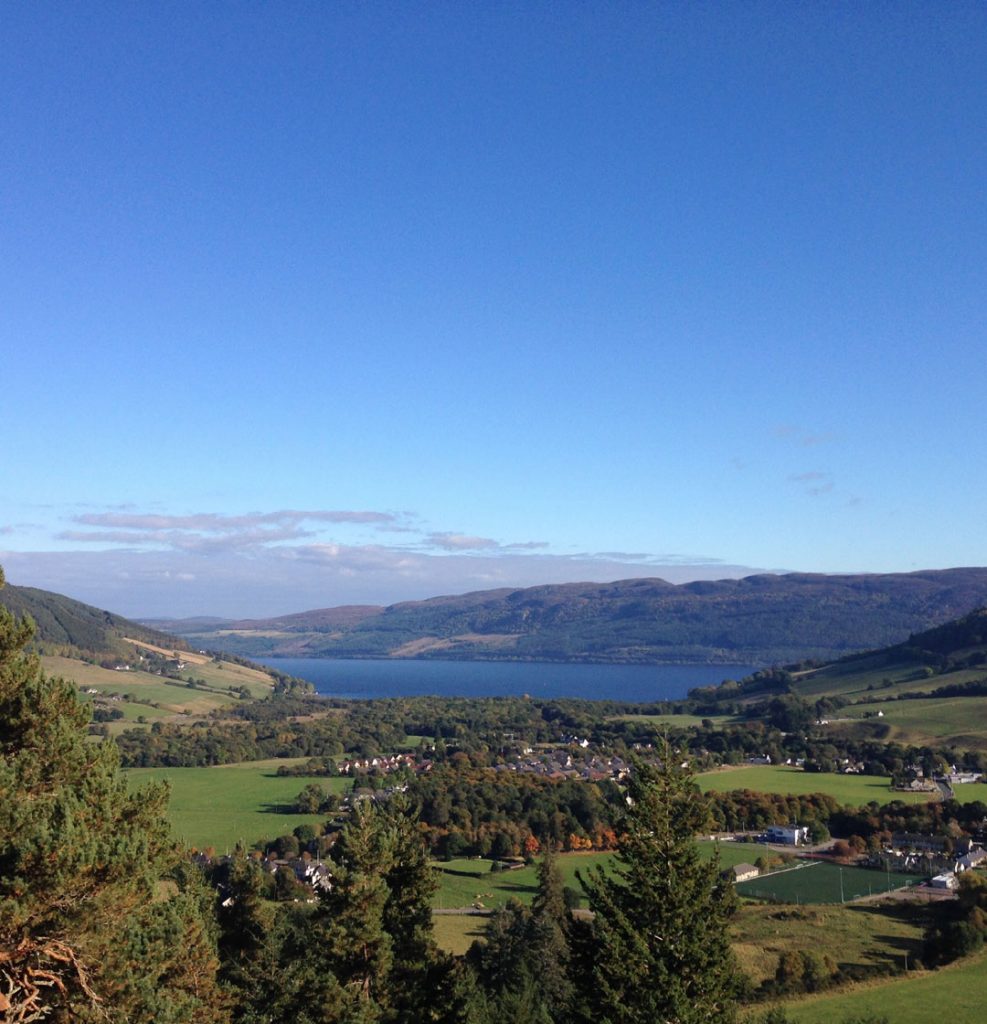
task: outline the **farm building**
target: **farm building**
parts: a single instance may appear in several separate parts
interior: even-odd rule
[[[747,863],[739,863],[732,868],[733,877],[735,882],[743,882],[758,877],[760,873],[759,869],[754,865]]]

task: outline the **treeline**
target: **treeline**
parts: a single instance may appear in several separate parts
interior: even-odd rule
[[[411,781],[408,792],[420,806],[420,820],[429,845],[437,855],[447,857],[470,855],[499,857],[533,854],[546,846],[561,849],[612,849],[616,846],[615,821],[624,801],[619,787],[613,782],[588,783],[577,780],[550,781],[534,775],[492,771],[465,765],[447,765]]]
[[[342,710],[317,699],[283,697],[237,705],[207,720],[188,725],[155,722],[150,729],[132,729],[122,732],[116,739],[124,767],[189,767],[219,765],[271,758],[310,757],[336,757],[348,751],[370,756],[394,749],[404,742],[406,734],[393,717],[374,713],[363,706]]]

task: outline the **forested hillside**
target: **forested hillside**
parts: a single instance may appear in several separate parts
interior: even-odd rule
[[[98,609],[63,595],[34,588],[8,585],[0,592],[0,606],[5,607],[18,617],[29,615],[34,621],[36,628],[33,647],[45,653],[90,656],[127,655],[133,648],[122,641],[124,637],[172,649],[188,649],[185,642],[167,634],[143,626],[110,612]]]
[[[808,658],[831,660],[853,652],[901,643],[909,634],[936,626],[987,602],[987,568],[971,568],[884,575],[757,575],[742,579],[674,585],[659,579],[634,579],[605,584],[571,584],[495,590],[395,604],[378,610],[367,606],[324,609],[276,619],[218,623],[204,627],[201,621],[157,623],[186,636],[196,644],[251,655],[512,659],[663,663],[778,663]]]

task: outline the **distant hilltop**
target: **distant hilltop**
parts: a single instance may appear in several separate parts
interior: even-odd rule
[[[897,644],[913,633],[945,623],[987,603],[987,568],[957,568],[898,574],[825,575],[821,574],[752,575],[744,578],[674,584],[660,579],[634,579],[605,583],[575,583],[483,591],[384,606],[347,605],[258,620],[187,619],[183,620],[144,620],[144,625],[182,636],[195,645],[256,657],[424,658],[639,663],[704,663],[773,664],[807,659],[830,660],[855,652]]]

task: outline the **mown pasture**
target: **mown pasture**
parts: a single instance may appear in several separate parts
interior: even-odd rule
[[[851,989],[786,1003],[783,1009],[795,1024],[829,1024],[852,1016],[858,1018],[866,1016],[885,1017],[893,1024],[926,1024],[930,1021],[946,1018],[950,1024],[982,1024],[985,1018],[984,995],[987,990],[987,954],[978,954],[933,972],[915,972],[883,982],[856,986]]]
[[[891,789],[889,777],[806,772],[801,769],[784,765],[750,765],[723,769],[699,775],[697,781],[704,792],[726,792],[745,789],[766,793],[796,795],[826,793],[844,805],[863,806],[872,801],[882,804],[898,799],[911,803],[928,802],[929,797],[920,793],[896,793]]]
[[[956,785],[952,787],[955,799],[960,803],[964,804],[976,802],[982,802],[987,804],[987,783],[968,783]]]
[[[175,837],[198,849],[213,847],[219,852],[230,850],[239,842],[249,846],[255,842],[290,833],[297,825],[323,823],[326,815],[289,813],[284,810],[308,783],[313,782],[333,792],[342,793],[352,785],[352,780],[343,777],[315,778],[277,775],[278,766],[302,763],[307,759],[276,759],[202,768],[140,768],[125,770],[129,786],[136,787],[150,781],[167,781],[171,788],[168,816]]]

